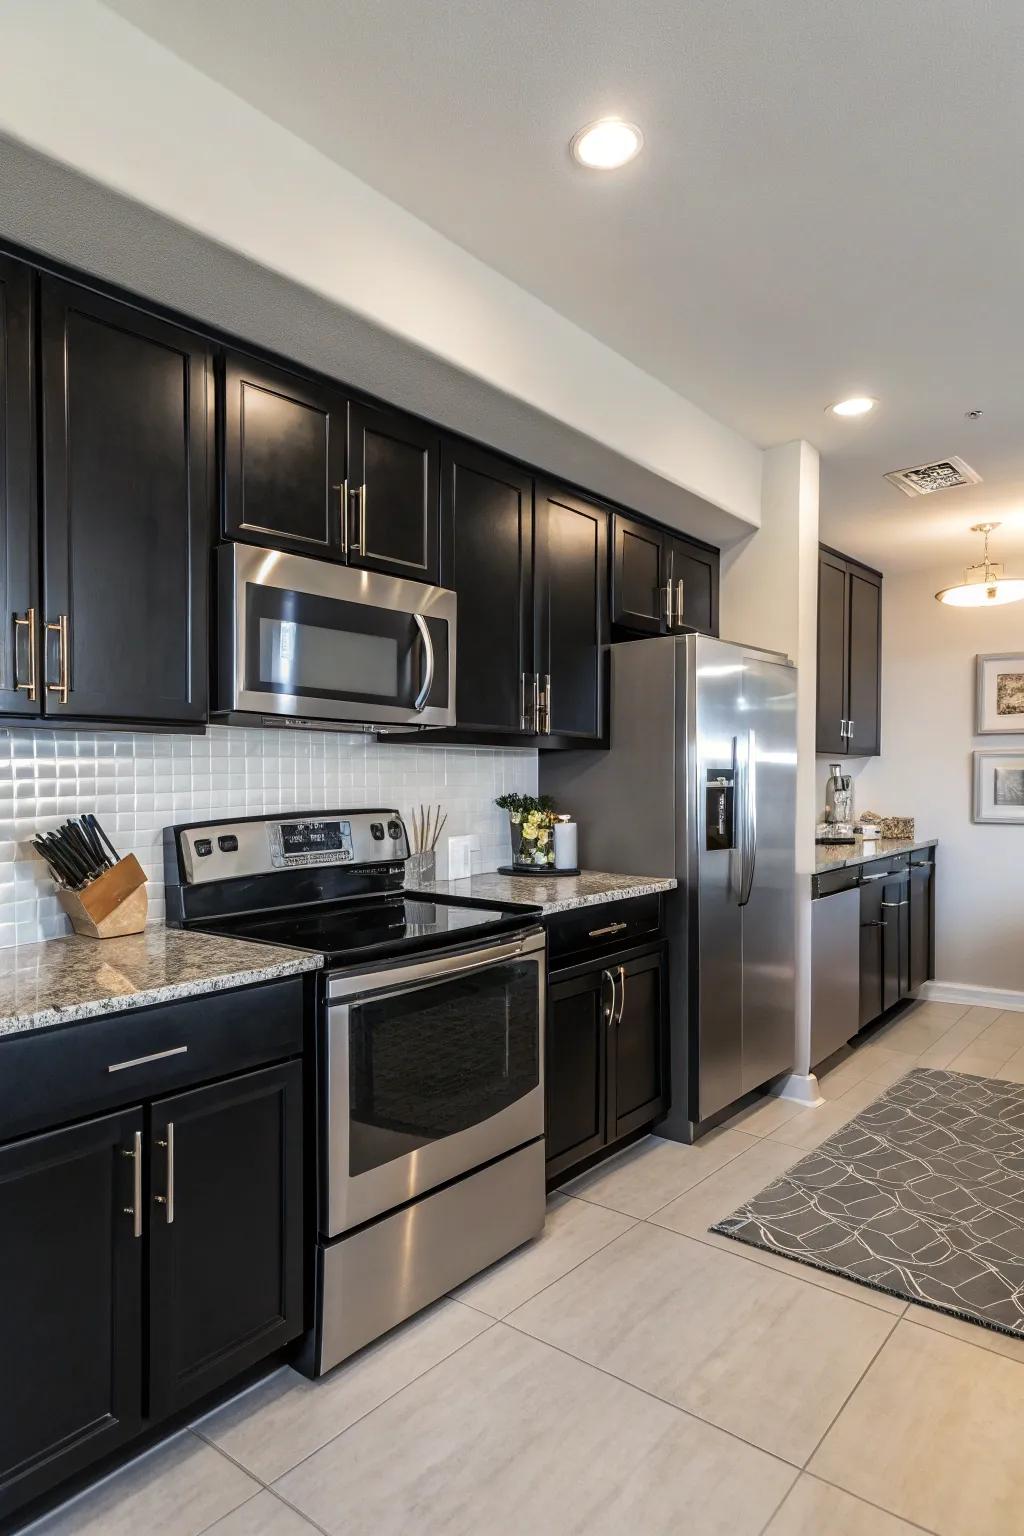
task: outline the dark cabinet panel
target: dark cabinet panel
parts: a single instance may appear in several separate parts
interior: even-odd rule
[[[41,292],[43,398],[45,713],[113,720],[189,722],[205,719],[208,669],[206,592],[209,542],[208,348],[199,338],[133,308],[44,277]]]
[[[932,862],[912,864],[910,870],[909,915],[909,992],[915,992],[934,975],[934,880]]]
[[[228,535],[308,554],[342,557],[343,521],[346,508],[345,466],[348,405],[346,396],[326,383],[290,373],[241,354],[228,353],[224,368],[223,454],[224,466],[224,531]]]
[[[662,634],[665,626],[665,563],[661,530],[616,513],[612,516],[611,623],[642,633]]]
[[[880,755],[881,588],[878,580],[851,567],[849,574],[849,689],[847,713],[847,750],[853,756]]]
[[[607,511],[561,489],[538,485],[535,499],[536,537],[535,605],[538,652],[534,670],[540,675],[540,729],[544,734],[591,739],[601,737],[604,721],[602,649],[606,627]]]
[[[613,987],[606,971],[592,971],[573,979],[552,984],[548,993],[545,1097],[546,1101],[546,1152],[548,1177],[554,1176],[601,1149],[607,1141],[606,1039]]]
[[[532,673],[527,680],[532,658],[532,600],[533,482],[528,473],[514,464],[469,445],[451,441],[445,444],[442,468],[443,585],[452,588],[458,596],[456,712],[459,728],[518,733],[527,728],[533,705]]]
[[[5,1260],[0,1269],[0,1357],[4,1387],[0,1394],[0,1518],[117,1447],[139,1429],[141,1421],[141,1328],[142,1240],[136,1233],[136,1173],[141,1198],[142,1109],[133,1109],[0,1147],[0,1222]]]
[[[705,634],[718,635],[719,554],[672,535],[665,535],[665,544],[667,559],[667,593],[671,601],[671,628],[673,632],[697,631]]]
[[[860,1027],[864,1027],[878,1017],[883,1010],[884,956],[885,914],[882,909],[883,895],[883,881],[873,881],[861,885],[860,925]]]
[[[437,583],[439,573],[439,473],[440,439],[437,430],[402,413],[351,403],[349,409],[349,487],[353,508],[349,561],[354,565],[407,578]]]
[[[891,1007],[907,995],[909,972],[909,883],[906,874],[884,884],[881,911],[884,924],[882,950],[883,955],[882,1000],[883,1011]]]
[[[818,564],[817,693],[816,740],[817,752],[845,754],[847,747],[845,727],[847,710],[848,634],[847,574],[846,562],[821,551]]]
[[[660,950],[627,962],[615,969],[618,1003],[610,1047],[614,1055],[614,1069],[609,1075],[610,1098],[609,1115],[610,1139],[617,1139],[662,1116],[668,1108],[667,1017],[664,956]]]
[[[37,533],[38,519],[35,492],[35,452],[33,398],[33,275],[27,266],[0,256],[0,616],[0,712],[30,716],[39,714],[41,709]]]
[[[157,1101],[151,1108],[150,1295],[150,1414],[162,1417],[195,1400],[298,1335],[302,1326],[302,1278],[301,1067],[289,1062]]]

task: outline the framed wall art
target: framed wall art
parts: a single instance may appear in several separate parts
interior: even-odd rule
[[[1024,750],[1001,750],[974,751],[974,795],[973,818],[975,822],[1024,824]]]
[[[1024,734],[1024,652],[983,654],[977,655],[976,694],[976,734]]]

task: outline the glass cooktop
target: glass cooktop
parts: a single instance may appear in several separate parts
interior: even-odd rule
[[[304,907],[221,920],[208,926],[220,934],[324,953],[327,965],[337,965],[412,949],[428,949],[534,924],[537,916],[528,912],[442,902],[397,893],[325,906]]]

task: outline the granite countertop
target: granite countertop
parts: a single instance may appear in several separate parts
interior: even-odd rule
[[[664,892],[675,888],[677,882],[674,878],[622,875],[583,870],[579,876],[510,876],[497,873],[482,873],[452,881],[418,882],[414,891],[426,897],[460,898],[527,908],[544,915],[595,905],[608,901]]]
[[[859,840],[853,845],[838,844],[833,847],[820,844],[816,846],[815,874],[820,874],[831,870],[855,866],[877,859],[897,854],[936,846],[939,839],[879,839]]]
[[[0,949],[0,1038],[31,1030],[78,1021],[153,1004],[299,974],[322,966],[323,955],[176,929],[153,924],[141,934],[100,940],[75,935],[42,943]]]

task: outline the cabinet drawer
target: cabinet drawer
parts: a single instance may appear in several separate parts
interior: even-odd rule
[[[872,883],[901,872],[909,868],[909,856],[907,852],[874,860],[862,866],[861,875],[861,883]]]
[[[934,861],[934,848],[930,847],[927,848],[912,850],[909,855],[909,861],[911,866],[931,865]]]
[[[850,868],[833,870],[812,876],[812,899],[823,898],[859,886],[861,882],[861,869],[855,866]]]
[[[563,965],[577,958],[586,959],[630,946],[640,940],[659,933],[661,926],[661,895],[656,893],[648,896],[623,899],[557,914],[545,921],[549,939],[549,959],[552,970],[556,963]]]
[[[145,1009],[84,1021],[0,1042],[0,1141],[146,1098],[294,1055],[302,1050],[303,980],[298,978],[226,992],[217,992]]]

